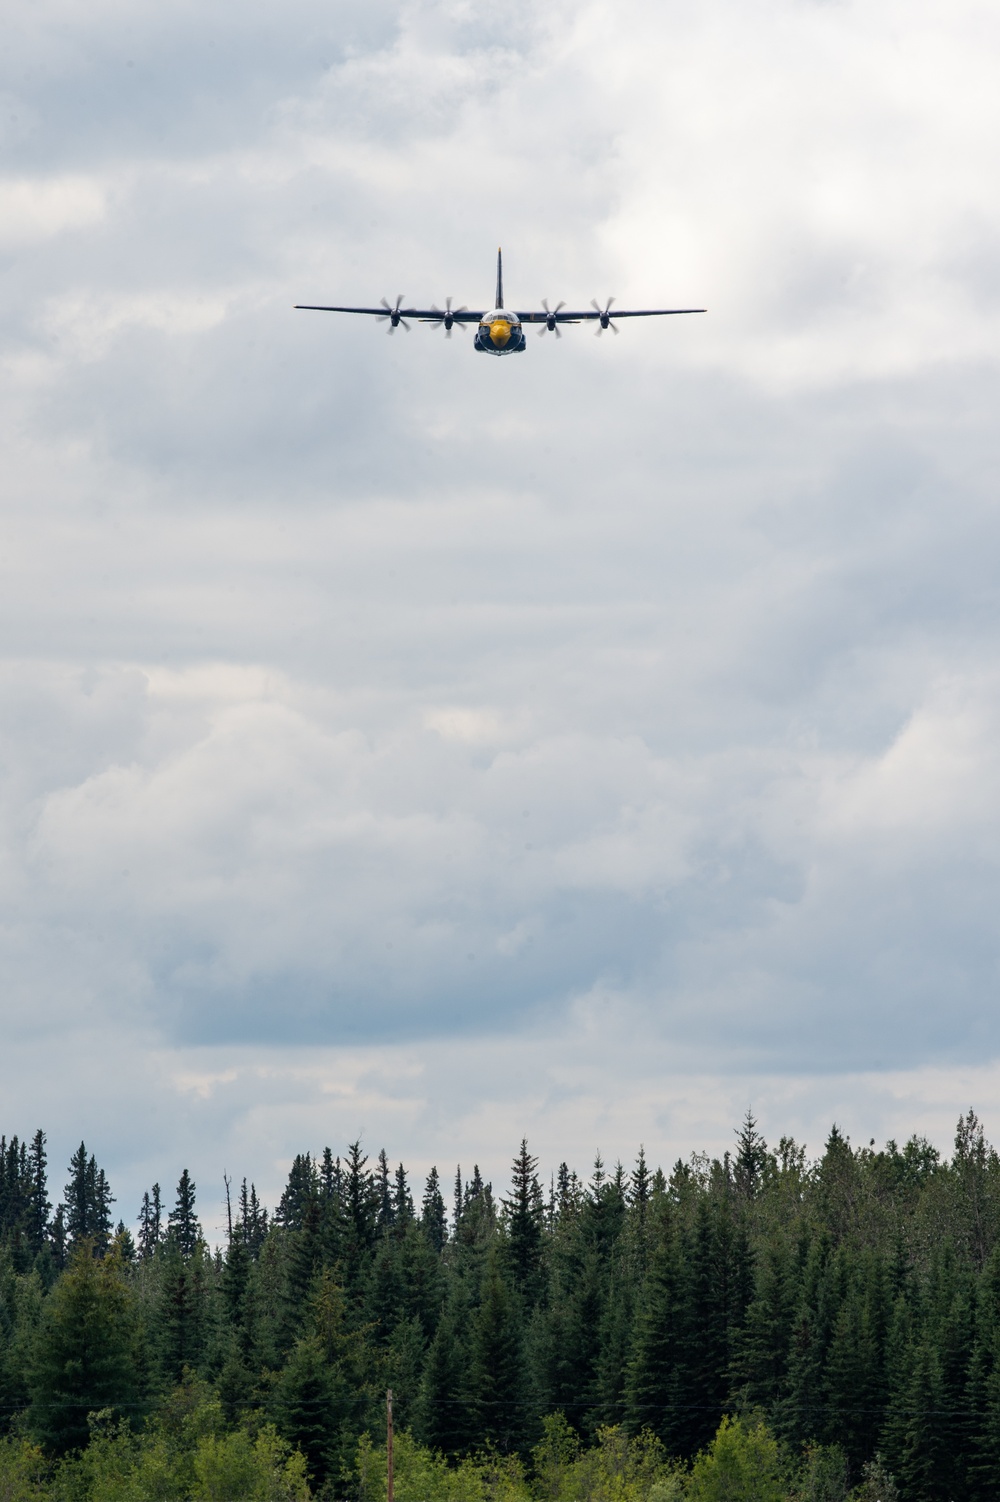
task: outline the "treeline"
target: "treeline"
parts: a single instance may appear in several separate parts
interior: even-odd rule
[[[197,1218],[196,1189],[186,1169],[167,1205],[153,1185],[133,1229],[115,1219],[108,1179],[81,1142],[58,1208],[49,1203],[44,1136],[0,1142],[0,1398],[8,1468],[37,1489],[73,1472],[78,1497],[109,1454],[142,1496],[203,1495],[194,1467],[239,1454],[291,1495],[374,1498],[372,1472],[388,1387],[424,1502],[459,1484],[472,1497],[488,1471],[548,1502],[603,1495],[573,1481],[619,1459],[643,1499],[711,1495],[707,1469],[755,1443],[774,1457],[771,1495],[839,1500],[858,1485],[917,1502],[993,1502],[1000,1485],[1000,1162],[973,1112],[960,1121],[950,1160],[924,1140],[855,1147],[835,1127],[815,1162],[790,1138],[769,1149],[748,1113],[729,1154],[652,1170],[641,1150],[633,1167],[596,1165],[585,1181],[563,1163],[544,1185],[525,1142],[513,1162],[510,1193],[498,1198],[477,1170],[457,1174],[446,1201],[436,1168],[415,1193],[403,1166],[361,1152],[297,1156],[279,1203],[270,1214],[247,1182],[231,1193],[224,1248],[210,1251]],[[171,1486],[135,1481],[150,1455],[174,1455]]]

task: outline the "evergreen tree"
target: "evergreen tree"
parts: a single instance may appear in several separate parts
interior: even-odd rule
[[[65,1266],[68,1240],[66,1226],[64,1205],[57,1206],[51,1222],[49,1241],[53,1262],[56,1268],[61,1270]]]
[[[455,1285],[449,1305],[441,1319],[427,1354],[414,1419],[414,1428],[420,1442],[451,1457],[464,1454],[474,1445],[477,1435],[470,1409],[470,1380],[467,1336],[469,1312],[461,1285]]]
[[[195,1185],[188,1171],[185,1167],[178,1185],[176,1203],[168,1218],[168,1228],[174,1239],[181,1257],[186,1260],[192,1257],[202,1239],[202,1230],[195,1213]]]
[[[52,1207],[47,1194],[47,1157],[45,1149],[46,1137],[40,1129],[34,1135],[28,1155],[28,1181],[26,1227],[28,1245],[32,1255],[37,1255],[46,1243],[49,1226],[49,1213]]]
[[[636,1212],[640,1220],[644,1222],[651,1195],[651,1176],[647,1165],[643,1146],[640,1144],[636,1165],[631,1176],[629,1194],[629,1204]]]
[[[302,1226],[307,1206],[319,1197],[319,1177],[310,1155],[306,1153],[295,1156],[286,1186],[275,1213],[276,1221],[290,1231],[299,1231]]]
[[[187,1369],[198,1371],[205,1355],[207,1336],[207,1285],[209,1266],[203,1243],[196,1242],[194,1252],[186,1257],[182,1252],[177,1234],[172,1228],[166,1240],[162,1257],[157,1323],[160,1367],[167,1380],[172,1383],[180,1382]]]
[[[253,1342],[252,1302],[250,1293],[253,1262],[248,1249],[242,1224],[238,1219],[227,1247],[221,1280],[221,1290],[229,1328],[233,1333],[241,1367],[245,1370],[252,1356]]]
[[[480,1304],[472,1322],[472,1342],[469,1383],[470,1415],[477,1445],[493,1445],[503,1453],[525,1447],[527,1414],[522,1332],[516,1303],[502,1274],[498,1259],[494,1255],[489,1261],[481,1292]]]
[[[421,1225],[430,1244],[436,1252],[440,1253],[443,1249],[447,1236],[447,1220],[444,1202],[440,1189],[440,1182],[437,1168],[432,1166],[426,1182],[421,1208]]]
[[[392,1182],[386,1153],[384,1148],[379,1152],[376,1184],[378,1200],[377,1229],[382,1234],[388,1233],[395,1223],[395,1208],[392,1190]]]
[[[737,1132],[737,1153],[733,1169],[733,1178],[737,1190],[746,1200],[754,1200],[760,1192],[767,1163],[767,1145],[757,1128],[757,1123],[749,1107],[743,1122]]]
[[[103,1255],[110,1243],[112,1231],[112,1221],[111,1206],[115,1202],[103,1169],[98,1168],[92,1156],[88,1168],[88,1182],[94,1210],[94,1237],[96,1250]]]
[[[942,1502],[950,1496],[946,1488],[948,1457],[944,1448],[941,1422],[943,1398],[940,1365],[935,1352],[927,1343],[921,1343],[916,1350],[910,1383],[906,1395],[906,1404],[899,1470],[899,1477],[907,1502]]]
[[[70,1242],[75,1245],[83,1241],[91,1242],[94,1255],[103,1255],[107,1249],[111,1238],[111,1206],[114,1202],[104,1171],[98,1168],[94,1155],[88,1156],[83,1141],[71,1159],[69,1170],[72,1178],[65,1188],[65,1231]]]
[[[685,1386],[685,1367],[689,1341],[684,1261],[676,1228],[668,1223],[655,1251],[641,1296],[635,1335],[635,1352],[627,1383],[627,1424],[635,1434],[649,1428],[662,1440],[672,1455],[689,1452],[690,1401]]]
[[[288,1235],[286,1258],[286,1281],[282,1299],[281,1344],[287,1350],[300,1332],[315,1280],[322,1267],[322,1210],[318,1197],[312,1196],[299,1209],[300,1227]]]
[[[775,1239],[763,1248],[758,1263],[754,1295],[747,1309],[745,1322],[737,1337],[731,1365],[733,1385],[746,1403],[773,1413],[788,1395],[788,1373],[801,1275],[794,1252],[783,1240]]]
[[[84,1238],[75,1245],[69,1266],[48,1298],[31,1354],[29,1366],[30,1407],[27,1421],[36,1440],[52,1453],[61,1454],[84,1445],[88,1437],[88,1413],[105,1409],[134,1421],[142,1412],[143,1394],[139,1374],[138,1328],[134,1310],[119,1262],[114,1256],[95,1261],[93,1244]]]
[[[285,1438],[305,1456],[311,1483],[318,1490],[338,1471],[341,1408],[342,1380],[325,1358],[321,1341],[315,1336],[298,1341],[282,1371],[276,1391],[276,1407],[281,1431]]]
[[[347,1282],[352,1287],[360,1288],[363,1276],[376,1236],[378,1197],[373,1175],[367,1169],[367,1156],[362,1153],[359,1140],[349,1145],[343,1191],[344,1247],[343,1253]]]
[[[246,1177],[242,1181],[239,1205],[239,1223],[243,1244],[252,1260],[256,1260],[259,1256],[268,1228],[268,1212],[260,1205],[255,1186],[252,1182],[248,1190]]]
[[[983,1267],[996,1241],[1000,1223],[1000,1192],[997,1154],[986,1141],[982,1125],[974,1111],[970,1110],[965,1117],[960,1118],[957,1126],[951,1172],[955,1187],[956,1212],[956,1238],[966,1251],[976,1269]]]
[[[543,1214],[542,1193],[536,1172],[538,1160],[529,1153],[526,1139],[522,1139],[520,1150],[512,1165],[512,1188],[510,1197],[502,1200],[507,1236],[508,1263],[514,1284],[530,1303],[534,1301],[538,1291],[541,1265]]]
[[[401,1162],[397,1167],[395,1174],[394,1193],[393,1200],[395,1221],[400,1227],[413,1222],[415,1215],[414,1204],[408,1188],[407,1177],[404,1166]]]
[[[139,1218],[139,1233],[138,1248],[140,1257],[145,1261],[151,1257],[162,1239],[162,1212],[160,1188],[158,1183],[153,1185],[151,1192],[144,1192]]]

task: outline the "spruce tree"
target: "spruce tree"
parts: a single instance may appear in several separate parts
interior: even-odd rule
[[[241,1220],[237,1218],[226,1248],[226,1253],[218,1283],[228,1328],[232,1339],[231,1352],[235,1353],[242,1372],[248,1371],[253,1357],[254,1331],[253,1261],[248,1250]],[[234,1374],[233,1381],[243,1380],[238,1374]]]
[[[95,1248],[101,1256],[108,1248],[112,1234],[112,1220],[111,1207],[114,1201],[104,1170],[98,1168],[92,1156],[88,1166],[88,1183],[92,1199]]]
[[[502,1199],[507,1237],[507,1260],[514,1285],[530,1303],[534,1303],[539,1290],[542,1244],[543,1206],[542,1193],[536,1172],[538,1160],[530,1154],[526,1139],[522,1139],[520,1150],[512,1165],[512,1188],[510,1197]]]
[[[415,1215],[413,1200],[409,1190],[406,1172],[403,1164],[399,1163],[395,1172],[393,1199],[395,1222],[402,1227],[414,1221]]]
[[[49,1242],[53,1262],[56,1268],[60,1270],[65,1266],[66,1261],[68,1237],[67,1235],[64,1204],[60,1204],[56,1207],[50,1227]]]
[[[942,1431],[943,1398],[940,1365],[935,1350],[926,1342],[921,1342],[914,1355],[911,1379],[906,1394],[906,1404],[898,1475],[906,1502],[943,1502],[951,1496],[945,1485],[949,1462]]]
[[[28,1376],[31,1399],[27,1422],[33,1435],[44,1448],[57,1455],[83,1446],[89,1437],[88,1414],[103,1409],[134,1422],[142,1413],[144,1396],[140,1379],[139,1334],[135,1310],[118,1261],[113,1257],[95,1261],[93,1244],[84,1238],[76,1243],[68,1267],[49,1296],[31,1351]]]
[[[647,1164],[643,1147],[641,1143],[636,1164],[631,1176],[628,1196],[630,1207],[634,1209],[640,1220],[644,1222],[651,1195],[651,1177]]]
[[[391,1177],[386,1153],[384,1148],[379,1152],[376,1179],[376,1188],[378,1200],[377,1229],[381,1234],[385,1234],[393,1227],[396,1219]]]
[[[472,1342],[469,1383],[471,1417],[477,1445],[493,1445],[503,1453],[526,1447],[526,1393],[522,1331],[516,1301],[503,1276],[497,1256],[491,1256],[481,1290],[480,1303],[472,1322]]]
[[[731,1367],[733,1385],[745,1404],[772,1413],[787,1399],[789,1365],[799,1300],[801,1271],[794,1251],[784,1239],[776,1238],[765,1244],[759,1257],[753,1297],[747,1308],[745,1320],[736,1338]]]
[[[252,1260],[257,1261],[267,1232],[268,1220],[267,1212],[260,1204],[254,1183],[250,1183],[249,1192],[245,1176],[241,1186],[239,1206],[239,1223],[243,1244]]]
[[[368,1157],[361,1151],[360,1140],[349,1145],[343,1187],[343,1219],[342,1253],[346,1282],[353,1292],[359,1295],[376,1237],[378,1198],[373,1176],[367,1168]]]
[[[161,1371],[170,1384],[180,1382],[187,1368],[197,1372],[205,1356],[207,1337],[207,1292],[208,1266],[203,1243],[196,1242],[194,1252],[186,1258],[182,1253],[176,1232],[172,1229],[166,1240],[160,1265],[160,1286],[156,1320]]]
[[[80,1145],[72,1157],[69,1165],[70,1181],[64,1189],[66,1234],[71,1243],[76,1243],[94,1234],[94,1217],[89,1189],[88,1158],[85,1144],[82,1140]]]
[[[476,1435],[469,1409],[470,1397],[468,1333],[469,1311],[461,1285],[454,1285],[449,1303],[427,1352],[414,1418],[414,1429],[420,1443],[452,1457],[463,1454],[475,1443]]]
[[[447,1235],[447,1220],[444,1202],[440,1187],[440,1182],[437,1167],[432,1167],[426,1181],[422,1202],[420,1222],[429,1243],[435,1252],[439,1253],[443,1250]]]
[[[28,1157],[29,1180],[26,1225],[28,1245],[33,1256],[38,1254],[46,1243],[49,1226],[49,1212],[52,1207],[47,1194],[47,1157],[45,1149],[46,1135],[39,1129],[33,1137]]]
[[[343,1380],[325,1359],[321,1341],[313,1336],[298,1341],[283,1368],[276,1388],[275,1405],[282,1435],[305,1456],[311,1484],[317,1490],[324,1487],[332,1475],[337,1476],[339,1455],[340,1388]]]
[[[173,1237],[180,1256],[186,1260],[191,1258],[202,1239],[202,1230],[195,1213],[196,1186],[190,1176],[189,1171],[185,1168],[178,1183],[176,1203],[168,1218],[168,1228]]]
[[[94,1255],[103,1255],[110,1243],[112,1227],[111,1206],[114,1202],[104,1171],[98,1167],[93,1153],[88,1157],[85,1145],[82,1140],[69,1165],[71,1178],[65,1189],[65,1228],[68,1239],[74,1245],[85,1240],[91,1243]]]
[[[757,1123],[749,1107],[743,1122],[737,1132],[737,1153],[733,1168],[733,1177],[736,1189],[745,1199],[751,1201],[757,1198],[762,1186],[767,1160],[767,1145],[762,1136],[757,1130]]]
[[[306,1316],[314,1282],[322,1267],[322,1209],[318,1198],[314,1195],[299,1208],[300,1227],[289,1235],[287,1241],[285,1286],[283,1292],[280,1342],[282,1349],[287,1350],[299,1334]]]
[[[297,1231],[301,1229],[307,1205],[318,1198],[320,1191],[319,1177],[310,1153],[295,1155],[286,1186],[275,1212],[276,1221],[290,1231]]]
[[[159,1183],[153,1185],[152,1190],[144,1192],[139,1218],[139,1230],[138,1249],[141,1260],[147,1261],[151,1258],[162,1238],[162,1209]]]

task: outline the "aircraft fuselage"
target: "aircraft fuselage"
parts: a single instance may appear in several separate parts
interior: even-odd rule
[[[498,356],[525,351],[525,334],[517,314],[498,307],[484,315],[478,324],[473,347],[478,351]]]

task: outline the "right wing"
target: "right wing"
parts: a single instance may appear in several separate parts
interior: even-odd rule
[[[630,310],[602,309],[582,310],[584,311],[560,310],[551,312],[539,311],[518,312],[517,316],[522,324],[529,323],[539,323],[558,324],[598,320],[604,323],[609,317],[612,322],[618,318],[648,316],[665,316],[703,313],[708,310],[701,308],[683,308]]]

